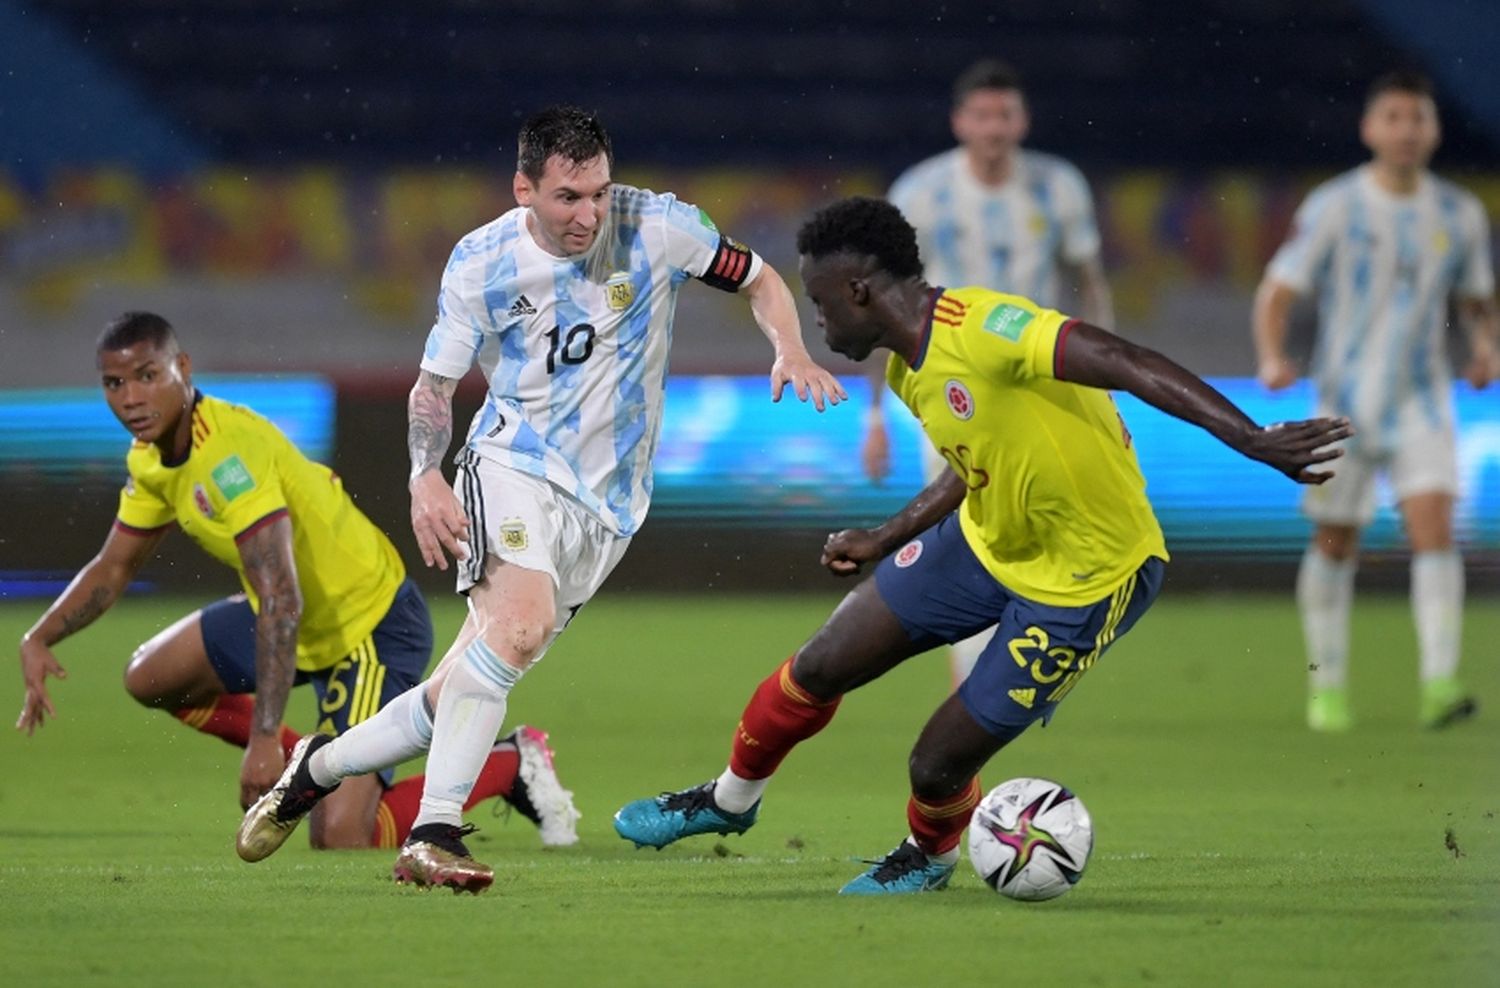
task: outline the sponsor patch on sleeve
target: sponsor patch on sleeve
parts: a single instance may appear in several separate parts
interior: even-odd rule
[[[996,306],[984,320],[983,330],[1013,342],[1018,341],[1021,334],[1029,323],[1035,318],[1035,314],[1018,306],[1003,303]]]
[[[237,497],[254,489],[255,481],[241,459],[236,455],[231,455],[212,469],[211,474],[212,481],[226,501],[232,501]]]

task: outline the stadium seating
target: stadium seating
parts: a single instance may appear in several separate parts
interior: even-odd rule
[[[484,160],[511,142],[518,114],[548,102],[571,99],[597,106],[616,126],[629,160],[664,164],[829,162],[892,171],[947,142],[946,93],[955,73],[975,57],[997,54],[1018,64],[1032,89],[1036,143],[1098,165],[1127,166],[1170,158],[1185,168],[1227,163],[1300,166],[1359,155],[1351,125],[1369,78],[1392,65],[1409,63],[1355,0],[1216,0],[1190,5],[1101,0],[1084,14],[1048,0],[951,0],[936,15],[902,0],[863,0],[857,5],[732,4],[716,0],[555,0],[546,4],[307,0],[293,7],[238,0],[41,0],[31,6],[62,20],[218,157],[261,165],[320,158],[372,163]],[[1483,161],[1488,143],[1462,126],[1450,127],[1445,162]]]

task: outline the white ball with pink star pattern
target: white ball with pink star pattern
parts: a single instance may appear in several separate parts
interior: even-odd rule
[[[969,824],[969,857],[977,873],[988,885],[1009,898],[1030,901],[1052,899],[1070,890],[1081,878],[1093,845],[1093,828],[1088,810],[1077,796],[1061,784],[1040,778],[1015,778],[992,789],[977,806]]]

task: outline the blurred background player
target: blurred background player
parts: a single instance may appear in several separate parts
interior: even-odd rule
[[[845,396],[835,379],[811,360],[802,342],[795,302],[780,275],[747,247],[719,233],[705,212],[673,197],[614,183],[611,140],[595,115],[574,107],[552,107],[528,119],[520,131],[514,191],[518,206],[462,239],[452,253],[440,287],[439,310],[409,402],[412,524],[426,564],[447,569],[446,552],[459,561],[457,587],[468,599],[469,616],[427,687],[437,714],[413,698],[338,739],[314,738],[305,758],[292,759],[282,784],[246,815],[238,840],[243,853],[268,856],[307,810],[337,781],[430,749],[421,813],[393,868],[395,880],[479,892],[491,885],[494,870],[472,858],[463,840],[462,808],[506,711],[508,694],[611,573],[646,516],[652,487],[652,460],[660,431],[671,326],[679,289],[690,278],[746,297],[755,320],[776,350],[770,376],[774,401],[787,385],[819,409]],[[439,469],[452,441],[452,395],[477,358],[490,386],[459,457],[456,484],[450,487]]]
[[[985,286],[1027,297],[1047,308],[1068,308],[1095,325],[1114,326],[1110,294],[1100,258],[1100,241],[1089,186],[1078,169],[1060,157],[1021,148],[1031,123],[1019,75],[1009,64],[987,59],[971,65],[954,83],[951,128],[959,146],[915,164],[898,177],[887,196],[915,228],[928,282],[946,287]],[[871,365],[871,400],[861,454],[866,476],[877,482],[889,474],[889,436],[882,403],[885,386],[882,364]],[[955,684],[968,675],[989,637],[987,632],[951,647],[951,669]],[[924,476],[930,482],[943,468],[942,458],[925,442],[922,448]]]
[[[1411,552],[1411,600],[1420,653],[1420,721],[1438,728],[1473,715],[1477,705],[1457,679],[1465,579],[1453,532],[1453,505],[1457,490],[1455,427],[1446,341],[1450,299],[1467,331],[1470,353],[1465,375],[1477,389],[1500,376],[1500,350],[1488,221],[1477,198],[1426,170],[1441,135],[1430,82],[1419,74],[1400,72],[1376,79],[1367,97],[1359,132],[1373,159],[1313,189],[1299,209],[1291,236],[1272,259],[1255,298],[1253,326],[1260,382],[1274,390],[1291,386],[1299,372],[1284,350],[1293,298],[1319,291],[1319,324],[1313,367],[1319,413],[1349,417],[1357,428],[1335,480],[1305,493],[1304,510],[1316,526],[1299,571],[1296,593],[1304,627],[1309,669],[1308,723],[1314,730],[1343,731],[1353,724],[1347,690],[1349,627],[1360,530],[1374,518],[1376,473],[1386,472],[1400,510]]]
[[[757,687],[735,732],[729,765],[715,781],[626,805],[615,815],[616,832],[637,844],[660,847],[696,833],[742,833],[754,824],[768,780],[791,749],[829,724],[844,693],[874,680],[910,657],[999,622],[970,677],[931,715],[910,756],[909,838],[842,889],[843,894],[904,894],[943,889],[955,869],[960,838],[981,795],[977,774],[990,758],[1037,720],[1047,721],[1084,672],[1150,607],[1160,589],[1167,553],[1127,429],[1106,389],[1121,390],[1206,430],[1231,448],[1303,483],[1321,483],[1330,475],[1310,468],[1341,455],[1329,445],[1348,434],[1348,421],[1324,419],[1260,427],[1214,389],[1166,357],[1023,298],[979,288],[944,289],[926,283],[913,230],[889,203],[855,197],[815,213],[798,235],[803,281],[831,349],[857,361],[888,348],[888,379],[950,466],[896,516],[873,530],[844,530],[828,537],[821,561],[836,575],[854,575],[867,563],[879,563],[873,578],[855,587],[813,637]]]
[[[191,362],[165,318],[136,311],[115,319],[98,339],[97,356],[106,402],[133,437],[117,518],[102,548],[23,637],[19,652],[27,695],[16,727],[30,734],[56,712],[46,686],[47,676],[66,677],[51,648],[102,615],[120,596],[172,526],[179,527],[210,555],[238,571],[245,591],[185,616],[136,650],[125,673],[125,688],[140,704],[167,710],[192,728],[246,749],[240,777],[240,806],[247,806],[273,785],[299,736],[281,723],[291,686],[311,681],[318,699],[319,731],[338,734],[420,680],[431,653],[432,629],[425,601],[387,537],[362,515],[331,470],[304,457],[274,424],[247,408],[201,394],[192,383]],[[415,817],[423,780],[409,779],[387,790],[379,776],[357,778],[324,804],[310,831],[314,848],[397,846]],[[491,749],[471,802],[500,795],[536,820],[523,776],[535,778],[552,772],[544,733],[524,727]]]

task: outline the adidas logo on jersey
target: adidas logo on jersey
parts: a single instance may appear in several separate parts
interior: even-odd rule
[[[1008,696],[1017,703],[1027,709],[1032,709],[1035,700],[1036,690],[1033,688],[1026,688],[1022,689],[1012,689],[1008,691]]]
[[[511,317],[517,317],[536,314],[537,309],[523,293],[508,310]]]

